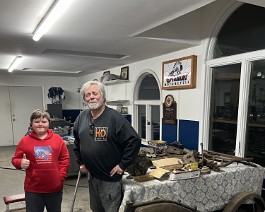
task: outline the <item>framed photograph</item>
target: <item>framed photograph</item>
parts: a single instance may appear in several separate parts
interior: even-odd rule
[[[129,66],[125,66],[127,67],[122,67],[121,70],[120,79],[124,80],[128,80],[129,78]]]
[[[122,111],[123,105],[121,104],[117,104],[117,111],[121,113],[122,113]]]
[[[124,114],[128,114],[128,107],[124,107],[124,105],[121,109],[121,113]]]
[[[185,57],[177,59],[167,61],[162,64],[163,71],[162,72],[162,89],[166,90],[175,89],[195,88],[196,86],[196,78],[197,60],[197,56],[193,55],[191,56]]]

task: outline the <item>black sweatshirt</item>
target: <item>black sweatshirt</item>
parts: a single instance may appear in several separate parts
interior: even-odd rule
[[[89,109],[83,111],[77,118],[74,125],[74,130],[75,144],[73,149],[77,158],[78,165],[84,164],[89,171],[91,175],[101,180],[108,181],[117,181],[121,179],[121,175],[117,174],[111,177],[109,172],[118,164],[124,170],[130,165],[132,164],[138,154],[141,143],[141,139],[129,122],[117,111],[106,106],[104,111],[97,119],[93,120]]]

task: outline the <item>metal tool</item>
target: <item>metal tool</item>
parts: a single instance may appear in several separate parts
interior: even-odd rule
[[[79,169],[78,176],[76,184],[73,198],[71,206],[71,208],[70,212],[73,212],[74,208],[75,201],[77,192],[79,185],[79,183],[81,175],[81,171]]]

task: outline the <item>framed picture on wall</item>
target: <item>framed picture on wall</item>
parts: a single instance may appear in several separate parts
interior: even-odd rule
[[[124,80],[128,80],[129,78],[129,66],[125,66],[127,67],[122,67],[121,70],[120,79]]]
[[[124,107],[124,105],[121,109],[121,113],[124,114],[128,114],[128,107]]]
[[[162,67],[162,81],[163,84],[161,88],[165,90],[174,89],[196,88],[196,78],[197,60],[197,56],[193,55],[181,58],[167,61],[163,62]]]

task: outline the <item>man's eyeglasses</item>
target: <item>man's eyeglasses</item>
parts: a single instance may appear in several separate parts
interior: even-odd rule
[[[93,136],[94,134],[94,121],[95,120],[91,119],[89,125],[89,134]]]

